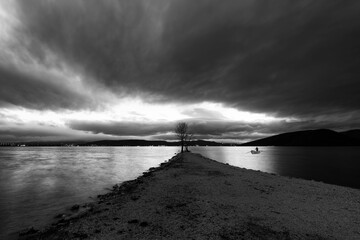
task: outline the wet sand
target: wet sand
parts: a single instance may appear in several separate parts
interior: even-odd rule
[[[59,215],[57,222],[50,227],[39,232],[33,229],[22,233],[21,239],[360,239],[360,190],[305,180],[285,177],[240,168],[217,162],[194,153],[184,153],[176,156],[157,168],[152,168],[137,179],[115,186],[112,192],[99,196],[97,202],[72,207],[72,214]]]

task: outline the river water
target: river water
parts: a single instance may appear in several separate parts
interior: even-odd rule
[[[39,228],[52,221],[54,216],[75,204],[93,201],[97,195],[107,192],[114,184],[133,179],[151,167],[155,167],[174,156],[178,151],[179,147],[17,147],[0,147],[0,239],[12,239],[17,237],[16,231],[32,226]],[[195,147],[190,150],[219,161],[241,167],[289,176],[316,180],[360,189],[360,148],[354,147],[337,147],[333,148],[323,147],[263,147],[260,154],[250,154],[251,147]]]

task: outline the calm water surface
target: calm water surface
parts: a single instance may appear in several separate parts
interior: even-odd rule
[[[17,147],[7,148],[1,147],[0,152],[0,239],[16,238],[16,231],[32,226],[39,227],[53,220],[55,215],[64,211],[64,207],[70,207],[75,204],[93,201],[88,197],[95,197],[99,194],[107,192],[114,184],[133,179],[151,167],[156,166],[172,157],[178,151],[178,147],[57,147]]]
[[[232,165],[276,174],[313,180],[360,189],[360,147],[260,147],[261,154],[251,154],[250,151],[255,148],[243,147],[212,147],[202,148],[193,148],[193,151],[213,159]]]
[[[178,147],[40,147],[0,148],[0,239],[7,239],[16,237],[16,232],[30,226],[40,227],[52,220],[54,216],[75,204],[92,201],[91,197],[104,193],[115,184],[124,181],[133,179],[151,167],[157,166],[162,162],[171,158],[178,151]],[[195,147],[191,150],[213,159],[233,165],[277,174],[321,181],[360,189],[360,148],[352,147],[337,147],[333,148],[321,147],[261,147],[261,154],[251,155],[251,147]]]

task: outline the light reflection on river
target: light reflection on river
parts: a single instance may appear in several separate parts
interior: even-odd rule
[[[279,175],[295,177],[311,180],[315,180],[338,185],[347,186],[360,189],[360,147],[260,147],[261,154],[250,154],[251,148],[247,147],[197,147],[192,150],[205,156],[232,165],[254,170],[258,170],[270,173],[274,173]]]
[[[64,211],[64,207],[70,207],[74,204],[92,201],[88,197],[94,197],[105,192],[115,184],[135,178],[151,167],[156,166],[172,157],[178,151],[178,147],[55,147],[33,147],[9,148],[1,147],[0,152],[0,239],[16,238],[14,232],[31,226],[42,226],[53,219],[56,214]]]
[[[228,163],[231,165],[242,167],[249,169],[260,170],[266,172],[272,173],[276,173],[276,161],[273,162],[272,155],[268,153],[272,150],[267,147],[262,149],[260,154],[252,154],[249,152],[255,148],[247,147],[205,147],[207,148],[201,147],[193,147],[192,150],[194,152],[199,153],[207,157],[224,163]]]

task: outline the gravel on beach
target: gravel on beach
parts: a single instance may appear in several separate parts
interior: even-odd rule
[[[99,196],[96,202],[72,207],[73,214],[60,216],[58,221],[51,226],[40,231],[33,229],[21,234],[20,239],[360,239],[360,190],[312,181],[286,177],[235,167],[215,161],[194,153],[185,153],[177,155],[159,167],[150,169],[137,179],[114,186],[112,192]]]

